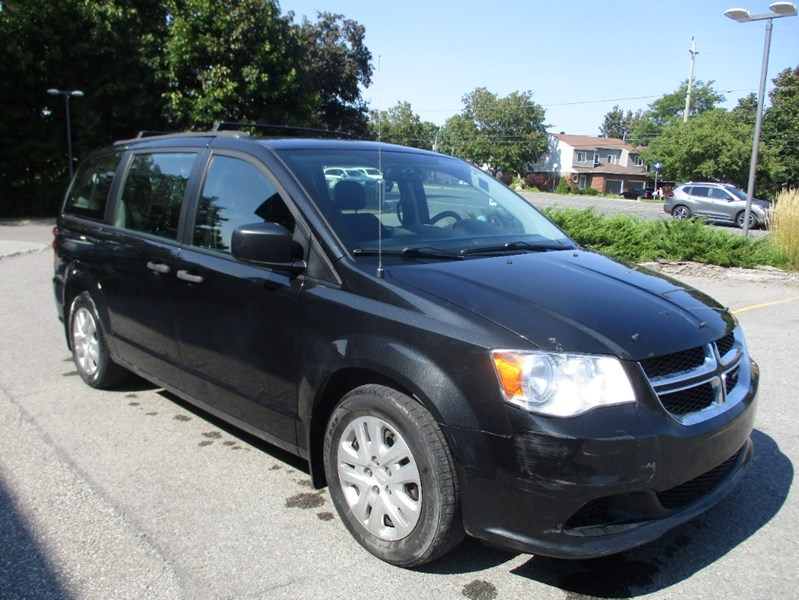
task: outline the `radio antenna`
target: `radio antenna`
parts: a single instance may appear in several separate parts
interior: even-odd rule
[[[378,54],[377,83],[378,95],[377,140],[377,148],[378,168],[381,178],[378,182],[377,189],[378,211],[378,263],[376,275],[381,281],[384,277],[384,273],[382,256],[383,234],[382,218],[383,204],[383,192],[385,185],[385,181],[383,178],[382,153],[382,122],[381,99],[381,56]]]

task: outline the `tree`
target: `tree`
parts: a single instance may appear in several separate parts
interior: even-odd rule
[[[711,109],[703,112],[684,123],[681,119],[674,120],[664,126],[660,135],[652,140],[650,144],[642,153],[642,157],[647,163],[662,162],[664,177],[676,180],[712,180],[733,183],[745,189],[748,178],[753,127],[733,113],[722,109]]]
[[[182,128],[207,128],[216,120],[253,121],[284,123],[307,117],[311,103],[310,93],[303,88],[300,74],[301,46],[292,28],[290,19],[281,16],[276,2],[269,0],[241,0],[231,3],[221,0],[168,0],[170,27],[165,47],[162,74],[167,84],[165,99],[170,120]]]
[[[411,105],[407,102],[401,102],[387,111],[375,111],[370,114],[370,123],[371,137],[377,138],[379,133],[380,139],[386,142],[425,149],[432,149],[438,128],[434,124],[427,122],[422,122],[421,118],[413,112]]]
[[[368,130],[367,107],[361,97],[360,86],[367,87],[371,84],[372,69],[370,52],[364,43],[365,31],[363,26],[338,14],[319,12],[316,24],[304,19],[301,28],[301,37],[304,51],[302,65],[309,88],[315,92],[313,110],[315,123],[319,126],[333,130],[344,130],[364,136]]]
[[[68,171],[64,98],[47,95],[47,89],[82,90],[85,96],[71,100],[71,119],[74,156],[81,157],[88,149],[107,144],[114,139],[133,136],[138,129],[157,129],[163,126],[160,93],[156,81],[153,57],[162,46],[166,25],[166,13],[161,0],[97,0],[90,2],[55,0],[17,0],[3,3],[0,13],[0,35],[4,56],[0,64],[0,173],[0,213],[7,216],[41,214],[52,214],[63,193]]]
[[[673,92],[666,94],[651,103],[638,122],[634,125],[630,137],[631,142],[637,145],[646,146],[659,135],[668,124],[678,120],[683,121],[688,84],[686,79],[678,89]],[[697,80],[692,86],[690,116],[696,116],[714,108],[721,102],[725,100],[724,96],[714,90],[712,86],[713,80],[707,83]]]
[[[546,152],[548,139],[543,121],[546,111],[532,100],[532,92],[514,92],[504,98],[499,98],[485,88],[477,88],[463,98],[464,108],[461,115],[450,118],[445,124],[443,132],[443,148],[476,164],[485,165],[495,174],[501,171],[518,174],[523,173],[530,164],[535,162]]]
[[[634,114],[630,109],[625,114],[618,105],[614,105],[613,109],[605,115],[603,123],[600,127],[600,137],[614,138],[626,140],[636,125],[643,117],[643,111],[639,110]]]
[[[763,185],[768,187],[772,192],[776,192],[784,185],[795,187],[799,185],[799,66],[782,71],[773,81],[774,87],[770,94],[771,105],[765,113],[761,143],[773,148],[776,158],[773,170],[764,175]]]

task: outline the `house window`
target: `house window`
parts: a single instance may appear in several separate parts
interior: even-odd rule
[[[642,159],[639,155],[632,155],[631,157],[633,165],[636,167],[643,167],[644,163]]]
[[[605,161],[609,164],[617,164],[618,162],[618,157],[615,155],[608,155],[607,157],[607,161]]]
[[[583,163],[587,161],[587,153],[583,151],[577,151],[576,154],[576,162],[581,163]]]

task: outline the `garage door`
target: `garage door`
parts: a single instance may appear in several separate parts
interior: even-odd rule
[[[610,194],[616,194],[620,195],[622,191],[623,180],[615,180],[607,179],[605,187],[605,193]]]

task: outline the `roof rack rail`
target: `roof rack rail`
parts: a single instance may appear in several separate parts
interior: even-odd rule
[[[344,131],[335,131],[318,128],[259,123],[218,121],[214,123],[211,131],[216,132],[233,129],[245,129],[250,128],[265,131],[272,130],[285,133],[290,132],[304,134],[313,134],[320,137],[341,137],[352,138],[352,133]]]
[[[142,130],[138,132],[138,133],[135,139],[139,139],[149,137],[153,137],[157,136],[168,135],[177,132],[169,131],[147,130]]]

